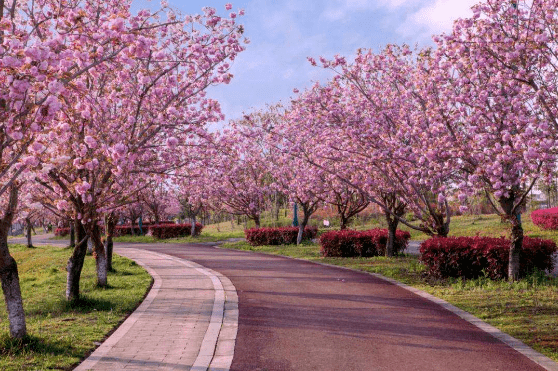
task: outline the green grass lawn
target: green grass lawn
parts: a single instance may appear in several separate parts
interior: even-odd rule
[[[113,262],[116,271],[108,274],[109,288],[101,289],[96,287],[95,261],[89,255],[86,259],[81,280],[81,300],[70,305],[64,298],[66,279],[65,267],[71,251],[54,247],[40,247],[29,249],[22,245],[11,245],[10,250],[18,265],[22,293],[29,337],[22,342],[9,339],[9,327],[3,296],[0,300],[0,370],[44,370],[48,369],[69,370],[101,342],[111,330],[138,306],[151,284],[151,278],[144,269],[131,260],[115,255]]]
[[[558,279],[549,277],[543,274],[537,274],[515,283],[509,283],[505,281],[493,281],[482,278],[475,280],[434,280],[426,276],[424,267],[416,257],[408,255],[394,258],[377,257],[373,258],[321,258],[319,245],[313,244],[252,247],[247,242],[223,243],[222,248],[238,249],[286,256],[340,266],[363,271],[381,274],[420,289],[445,300],[509,334],[556,361],[558,361]]]

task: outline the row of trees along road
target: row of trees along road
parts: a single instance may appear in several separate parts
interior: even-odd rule
[[[28,1],[2,0],[0,4],[0,79],[3,87],[0,91],[0,196],[2,203],[0,222],[0,277],[9,315],[11,337],[21,338],[27,334],[16,262],[9,253],[7,241],[8,231],[18,208],[19,193],[42,189],[36,194],[50,210],[75,221],[77,241],[67,267],[68,280],[66,298],[73,301],[79,297],[79,281],[88,239],[93,241],[97,267],[97,281],[100,286],[107,285],[107,261],[99,227],[104,215],[127,203],[138,191],[188,162],[190,155],[188,143],[205,134],[205,124],[222,119],[218,103],[204,96],[207,86],[230,82],[230,64],[243,49],[243,28],[235,22],[242,11],[221,18],[213,8],[204,8],[202,15],[184,16],[163,3],[157,11],[141,10],[132,14],[130,0],[40,0]]]
[[[326,83],[318,83],[296,95],[288,106],[275,105],[250,114],[231,124],[229,131],[221,134],[220,140],[240,148],[233,157],[215,157],[228,184],[220,192],[222,202],[237,212],[248,215],[257,222],[263,199],[279,189],[301,205],[304,213],[303,223],[313,211],[316,200],[331,200],[338,196],[331,193],[346,188],[353,194],[348,199],[374,203],[384,211],[389,229],[388,255],[392,255],[395,230],[400,223],[434,236],[446,237],[450,231],[451,212],[449,201],[461,203],[461,210],[467,210],[467,200],[480,195],[488,198],[493,206],[510,224],[509,280],[518,279],[523,233],[520,213],[528,195],[537,180],[551,176],[556,166],[556,146],[558,135],[558,0],[537,0],[529,1],[487,0],[473,7],[473,17],[458,20],[449,34],[434,36],[436,47],[413,50],[407,46],[388,45],[382,51],[359,50],[352,61],[337,55],[332,60],[308,58],[311,63],[333,71],[334,77]],[[405,219],[406,211],[412,211],[419,224]],[[234,172],[239,161],[244,172],[241,177]]]

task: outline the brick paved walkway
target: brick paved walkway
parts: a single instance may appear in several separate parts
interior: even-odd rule
[[[134,260],[146,268],[154,278],[153,288],[138,309],[93,353],[75,369],[79,371],[90,370],[209,370],[219,371],[228,370],[232,361],[238,321],[238,299],[233,285],[226,277],[192,262],[167,255],[138,249],[118,249],[114,252]]]

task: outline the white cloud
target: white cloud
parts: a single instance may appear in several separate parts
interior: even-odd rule
[[[469,17],[472,16],[471,6],[475,5],[480,0],[436,0],[434,3],[420,8],[415,12],[407,17],[407,20],[399,27],[397,31],[404,36],[408,36],[426,38],[430,39],[431,35],[450,32],[454,21],[459,18]]]
[[[329,1],[327,7],[322,11],[321,18],[332,22],[350,18],[352,14],[364,11],[371,11],[383,8],[390,10],[395,10],[404,7],[408,7],[420,0],[378,0],[374,1],[366,0],[336,0],[334,1]]]

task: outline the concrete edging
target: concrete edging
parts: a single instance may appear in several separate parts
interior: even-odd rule
[[[231,281],[223,275],[217,272],[191,261],[164,254],[160,254],[168,257],[168,259],[176,261],[205,275],[210,278],[214,286],[215,296],[213,308],[209,325],[201,346],[199,354],[190,371],[223,370],[229,370],[233,359],[238,327],[238,296],[235,288]]]

